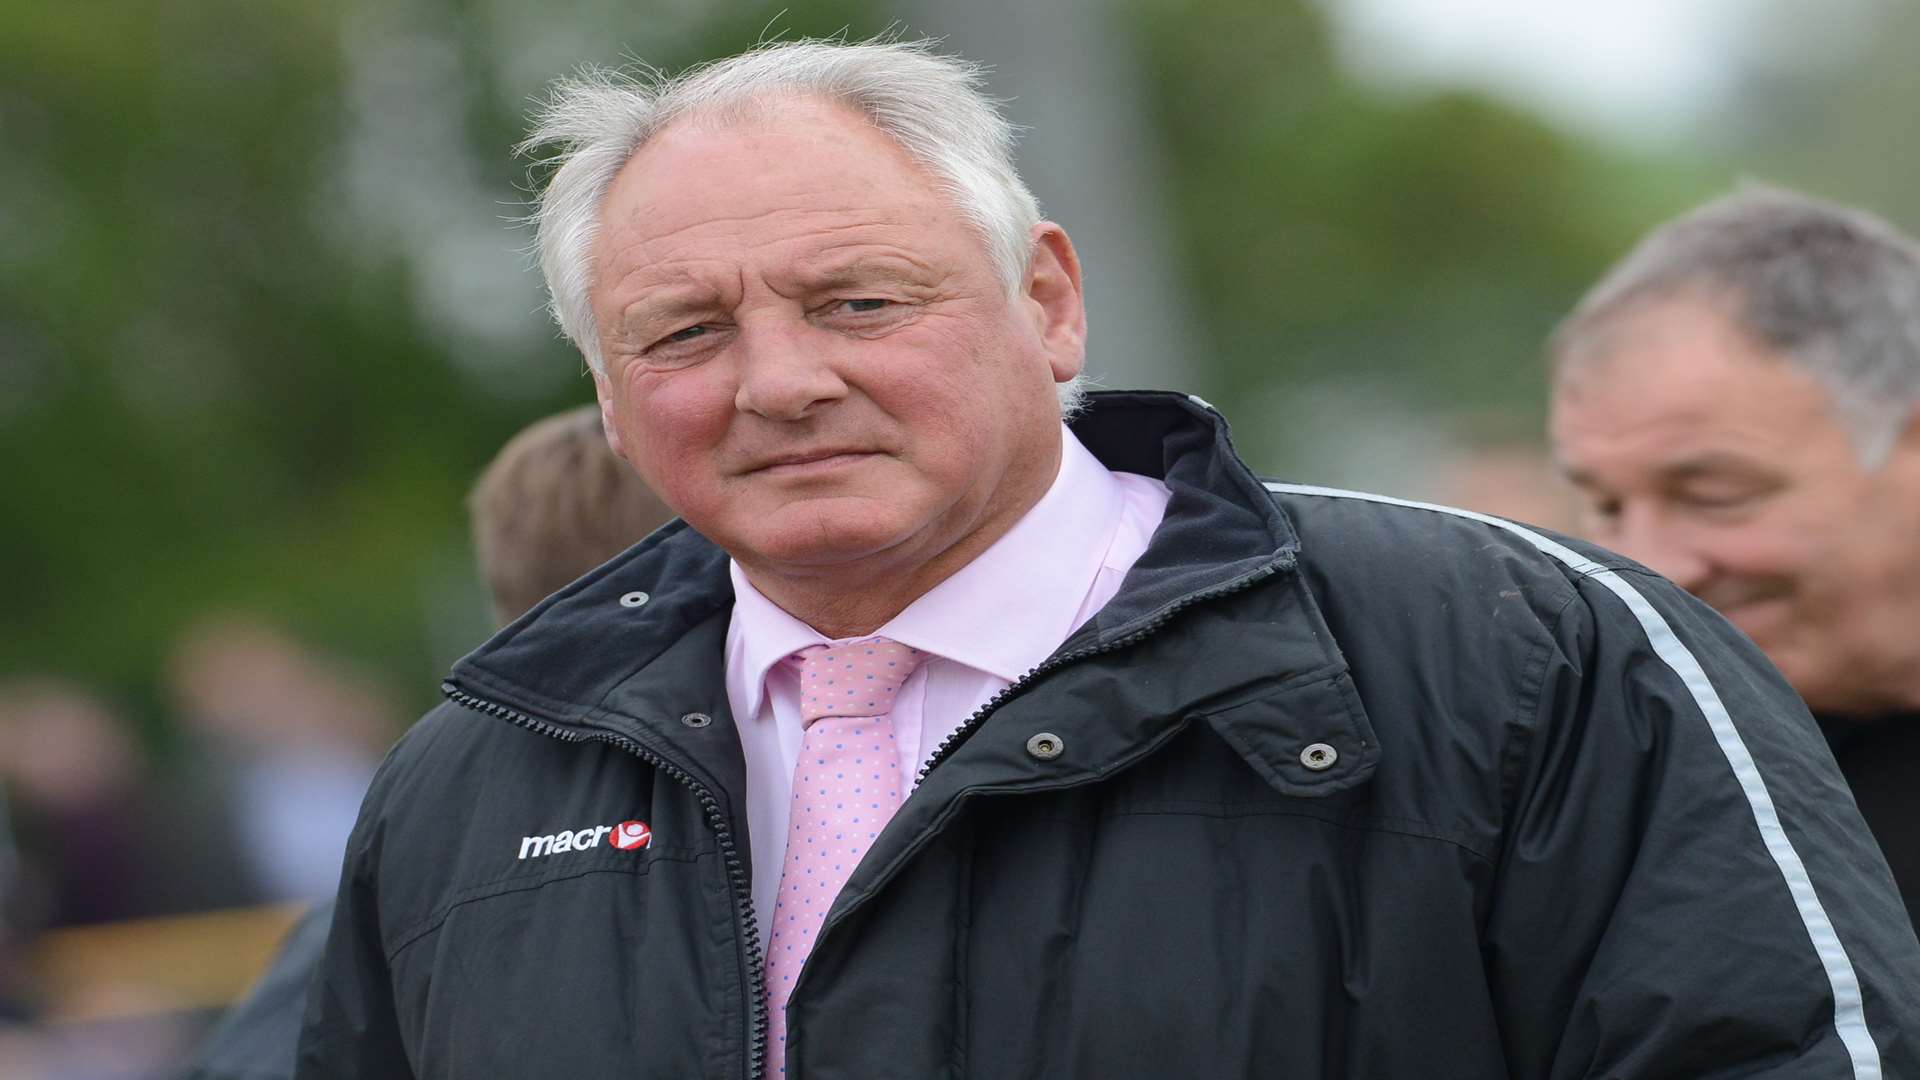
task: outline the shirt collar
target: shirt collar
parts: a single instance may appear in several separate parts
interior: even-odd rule
[[[1104,564],[1123,510],[1123,495],[1113,475],[1063,426],[1061,466],[1047,492],[1011,529],[979,556],[908,606],[874,633],[986,673],[1011,684],[1037,665],[1073,631],[1081,607]],[[748,717],[759,715],[767,674],[774,666],[799,649],[830,641],[764,597],[747,579],[737,563],[729,563],[736,603],[728,634],[727,672]]]
[[[1076,618],[1103,565],[1123,509],[1123,496],[1113,476],[1070,432],[1063,429],[1061,466],[1046,495],[987,550],[918,599],[876,632],[881,635],[1013,683],[1039,664],[1076,628]]]
[[[736,722],[745,722],[759,715],[764,696],[766,676],[773,667],[798,650],[830,640],[777,606],[750,583],[738,563],[729,559],[729,572],[736,596],[727,636],[727,679],[740,708]]]

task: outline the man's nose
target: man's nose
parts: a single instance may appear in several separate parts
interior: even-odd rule
[[[835,367],[834,336],[807,324],[803,318],[773,317],[742,325],[740,332],[740,369],[735,403],[738,410],[777,420],[796,420],[805,417],[823,403],[844,397],[849,389]]]
[[[1630,506],[1623,511],[1619,529],[1615,538],[1620,552],[1654,570],[1689,592],[1699,592],[1711,575],[1711,563],[1692,540],[1687,530],[1654,507]]]

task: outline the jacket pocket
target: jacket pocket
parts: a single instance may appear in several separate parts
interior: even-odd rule
[[[615,867],[584,862],[546,874],[477,886],[390,960],[397,1014],[416,1074],[423,1078],[477,1076],[608,1076],[640,1068],[646,1076],[705,1076],[740,1055],[745,1005],[724,870],[716,856],[685,853]]]

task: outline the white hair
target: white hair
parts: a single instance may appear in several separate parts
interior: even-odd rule
[[[595,373],[606,373],[590,301],[593,249],[602,228],[601,209],[617,173],[647,141],[677,120],[693,116],[735,119],[793,98],[817,97],[851,107],[904,149],[981,238],[1010,297],[1021,292],[1030,261],[1032,228],[1042,220],[1038,203],[1012,165],[1016,130],[986,95],[980,66],[935,52],[933,41],[874,41],[855,43],[812,39],[772,43],[668,77],[650,68],[630,71],[590,68],[555,82],[520,150],[557,149],[548,164],[556,166],[530,217],[552,316]],[[1085,397],[1081,378],[1058,386],[1063,413],[1071,416]]]
[[[1702,206],[1654,230],[1597,283],[1554,334],[1549,351],[1560,369],[1586,355],[1605,355],[1607,334],[1622,317],[1669,298],[1694,295],[1721,306],[1742,333],[1814,376],[1829,394],[1863,464],[1870,468],[1884,461],[1903,429],[1920,409],[1920,247],[1884,220],[1861,211],[1778,188],[1755,185]]]

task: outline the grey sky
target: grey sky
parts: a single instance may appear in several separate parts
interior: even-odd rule
[[[1321,0],[1336,25],[1343,54],[1352,69],[1380,83],[1417,88],[1452,84],[1481,90],[1528,107],[1563,125],[1627,142],[1657,143],[1687,136],[1730,99],[1742,59],[1768,46],[1779,5],[1769,0],[1413,0]],[[1812,40],[1797,36],[1791,47],[1828,55],[1843,42]],[[1863,5],[1856,0],[1835,6],[1856,10]]]

